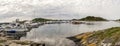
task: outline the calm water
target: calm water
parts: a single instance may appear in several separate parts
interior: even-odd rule
[[[76,25],[68,23],[60,24],[47,24],[39,27],[39,28],[31,30],[33,31],[28,32],[26,37],[22,37],[21,40],[30,40],[38,42],[42,42],[46,44],[48,45],[46,46],[75,46],[75,44],[71,41],[65,38],[66,37],[73,36],[81,33],[93,31],[105,29],[113,27],[119,27],[120,26],[120,22],[109,21],[107,22],[85,22],[87,23],[91,23],[89,24],[80,24]]]

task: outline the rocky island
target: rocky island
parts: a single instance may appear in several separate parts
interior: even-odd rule
[[[81,21],[106,21],[108,20],[101,17],[97,17],[91,16],[87,16],[87,17],[79,19]]]

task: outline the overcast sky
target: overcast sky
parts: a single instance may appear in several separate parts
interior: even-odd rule
[[[119,19],[120,17],[120,0],[0,0],[0,21],[8,21],[18,19],[16,18],[23,19],[30,19],[38,17],[46,18],[59,19],[66,19],[81,18],[87,16],[98,16],[103,17],[107,19]]]

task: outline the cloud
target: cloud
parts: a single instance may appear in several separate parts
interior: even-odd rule
[[[4,20],[9,19],[8,21],[13,20],[17,18],[27,19],[26,18],[26,16],[29,20],[30,19],[38,17],[48,18],[55,19],[66,19],[81,18],[87,16],[99,16],[109,19],[116,19],[120,18],[119,14],[120,10],[119,7],[120,9],[120,0],[0,0],[0,19],[4,21]]]

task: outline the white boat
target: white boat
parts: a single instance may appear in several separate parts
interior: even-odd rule
[[[26,35],[29,30],[30,32],[31,28],[29,28],[28,24],[24,24],[14,23],[8,23],[6,24],[2,23],[1,25],[0,23],[0,28],[1,34],[2,32],[5,36],[9,36],[15,39],[20,39],[20,37],[22,37]]]

